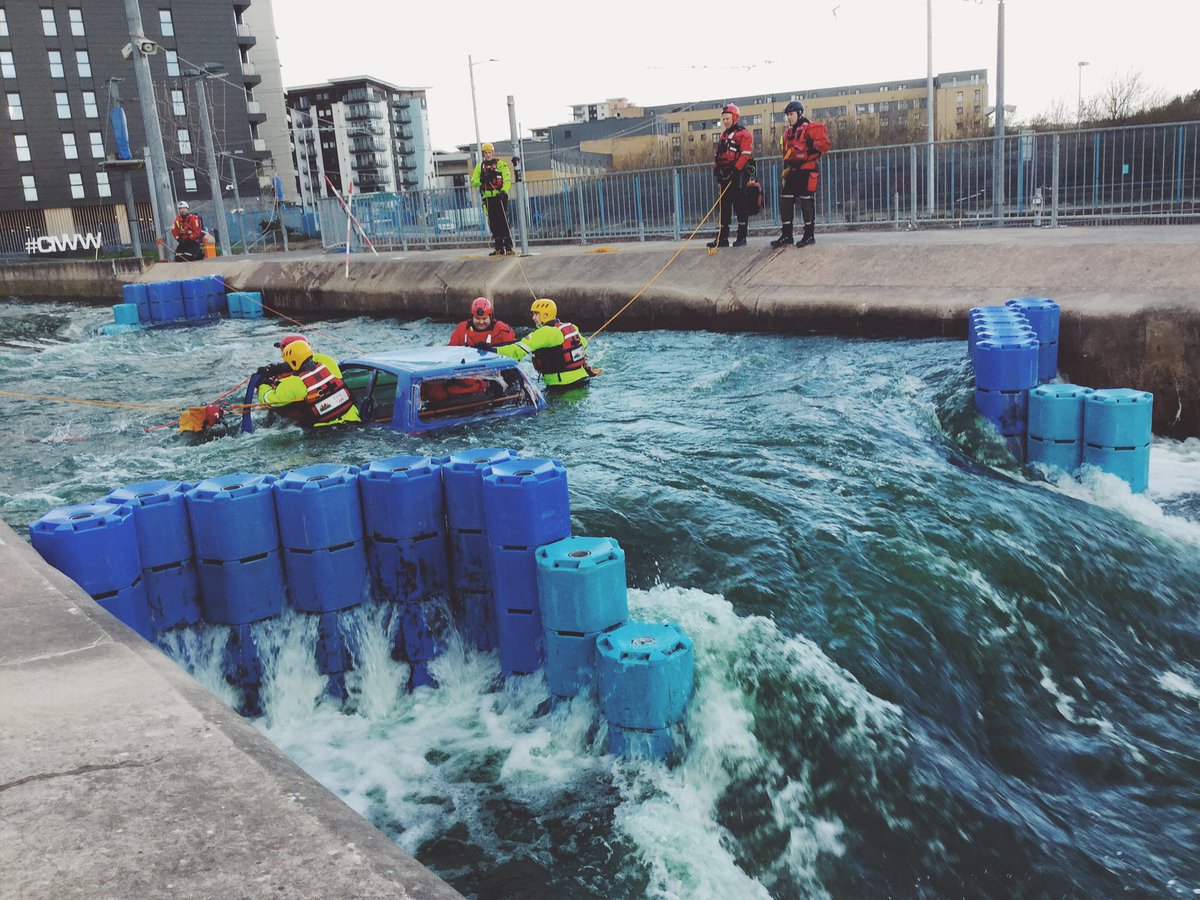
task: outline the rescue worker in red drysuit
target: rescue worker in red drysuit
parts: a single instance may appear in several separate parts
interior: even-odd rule
[[[204,235],[203,226],[199,216],[190,212],[189,204],[185,199],[178,202],[177,216],[173,224],[171,234],[177,243],[174,257],[175,261],[195,261],[203,258],[203,250],[201,246],[201,241]]]
[[[291,373],[278,376],[268,366],[258,371],[264,381],[257,389],[258,401],[270,407],[286,418],[306,428],[361,422],[360,413],[342,379],[340,368],[332,358],[322,354],[315,354],[306,339],[298,335],[291,335],[278,342],[282,358]]]
[[[729,247],[729,231],[732,211],[737,214],[738,228],[733,247],[741,247],[747,245],[748,220],[750,213],[746,185],[753,175],[753,135],[739,122],[740,112],[736,105],[729,104],[722,109],[721,121],[725,129],[717,141],[714,158],[714,174],[719,187],[722,191],[719,208],[719,228],[717,237],[706,246],[710,248]]]
[[[531,310],[535,330],[516,343],[499,347],[496,352],[519,361],[532,353],[534,368],[541,374],[548,390],[586,385],[593,372],[586,360],[587,340],[573,324],[560,321],[557,316],[557,304],[551,299],[537,299],[532,303]]]
[[[781,235],[770,243],[774,248],[792,244],[795,201],[799,200],[805,231],[795,247],[805,247],[815,244],[815,198],[819,177],[819,158],[830,149],[831,145],[825,125],[821,122],[812,122],[803,116],[804,108],[800,101],[790,101],[784,109],[788,124],[782,139],[783,161],[779,207],[782,229]]]
[[[516,334],[510,326],[494,317],[494,309],[488,298],[480,297],[472,301],[470,309],[471,318],[460,323],[453,332],[449,342],[449,346],[463,346],[474,347],[485,350],[490,350],[501,344],[516,342]]]

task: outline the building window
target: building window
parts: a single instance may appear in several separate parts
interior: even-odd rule
[[[67,119],[71,118],[71,112],[68,94],[65,92],[55,92],[57,112],[58,118],[63,119]]]
[[[974,90],[974,101],[978,104],[981,100],[981,90]]]
[[[190,135],[188,129],[177,129],[177,138],[180,155],[190,155],[192,151],[190,140]]]
[[[184,95],[182,90],[171,90],[170,94],[172,103],[173,114],[177,116],[182,116],[186,115],[186,107],[184,99]]]
[[[19,93],[7,93],[6,97],[7,101],[8,115],[11,120],[15,121],[24,119],[21,98]]]
[[[77,50],[75,54],[79,75],[82,78],[90,78],[92,74],[90,64],[90,58],[87,50]]]
[[[184,183],[184,187],[187,192],[195,192],[197,189],[196,174],[194,168],[185,168],[183,169]]]
[[[34,176],[30,175],[22,176],[22,182],[25,200],[29,202],[35,202],[39,199],[35,183]]]
[[[16,73],[12,51],[0,51],[0,76],[11,79],[16,79]]]
[[[964,99],[964,93],[960,91],[956,93],[955,98],[956,102],[961,104]]]
[[[94,118],[98,117],[98,110],[95,92],[89,91],[82,92],[85,116],[90,118]]]
[[[64,157],[67,159],[78,159],[78,152],[75,133],[64,133],[62,137],[64,149]]]
[[[0,6],[0,36],[8,36],[9,34],[8,26],[5,9]]]
[[[72,35],[77,36],[85,36],[85,32],[82,14],[82,10],[78,8],[72,8],[68,10],[69,14],[70,27]]]
[[[964,109],[961,105],[956,108],[956,115],[961,118],[964,113]]]
[[[14,138],[16,149],[16,154],[18,161],[29,161],[31,159],[27,135],[23,134],[15,134]]]
[[[180,73],[177,51],[171,50],[166,50],[165,53],[167,71],[168,75],[178,77]]]
[[[111,197],[111,189],[109,181],[109,176],[107,172],[98,172],[96,175],[98,196],[103,197]]]
[[[61,52],[54,50],[48,51],[50,73],[52,78],[62,78],[65,76]]]
[[[173,21],[171,11],[166,9],[159,10],[160,30],[162,36],[167,37],[174,36]]]
[[[53,9],[45,8],[41,8],[41,15],[44,34],[47,36],[57,36],[57,31]]]
[[[82,199],[85,195],[83,185],[82,173],[69,173],[69,178],[71,190],[71,194],[74,199]]]
[[[90,145],[93,158],[100,159],[104,159],[104,154],[103,136],[101,132],[89,132]]]

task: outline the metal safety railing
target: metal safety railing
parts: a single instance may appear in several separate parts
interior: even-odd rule
[[[1010,134],[1003,139],[1001,195],[997,198],[993,176],[998,143],[993,137],[832,151],[822,159],[817,205],[818,226],[841,227],[987,226],[997,224],[996,207],[1004,225],[1137,222],[1171,223],[1200,221],[1200,121],[1159,125]],[[529,243],[587,243],[605,240],[678,239],[691,232],[710,207],[717,193],[709,164],[526,181],[525,208]],[[422,191],[354,195],[353,213],[374,247],[411,249],[487,244],[490,236],[474,192],[465,187]],[[347,227],[346,213],[335,198],[317,201],[323,244],[328,249],[363,246],[356,227]],[[778,225],[777,199],[781,162],[779,155],[757,159],[757,175],[764,192],[763,211],[750,221],[757,230]],[[515,194],[509,211],[514,235],[520,225]]]

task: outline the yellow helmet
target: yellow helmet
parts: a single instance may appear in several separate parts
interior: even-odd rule
[[[485,142],[480,147],[481,152],[494,152],[494,144]]]
[[[305,361],[313,357],[312,348],[305,339],[295,339],[285,345],[281,351],[282,358],[292,371],[298,371]]]
[[[557,307],[555,301],[548,299],[536,299],[531,306],[531,312],[537,314],[539,323],[544,324],[557,318]]]

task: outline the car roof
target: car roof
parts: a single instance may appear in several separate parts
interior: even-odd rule
[[[493,352],[466,347],[449,346],[404,348],[352,357],[341,361],[342,366],[352,365],[367,366],[394,372],[428,375],[451,374],[465,367],[498,370],[516,367],[517,363],[513,360]]]

